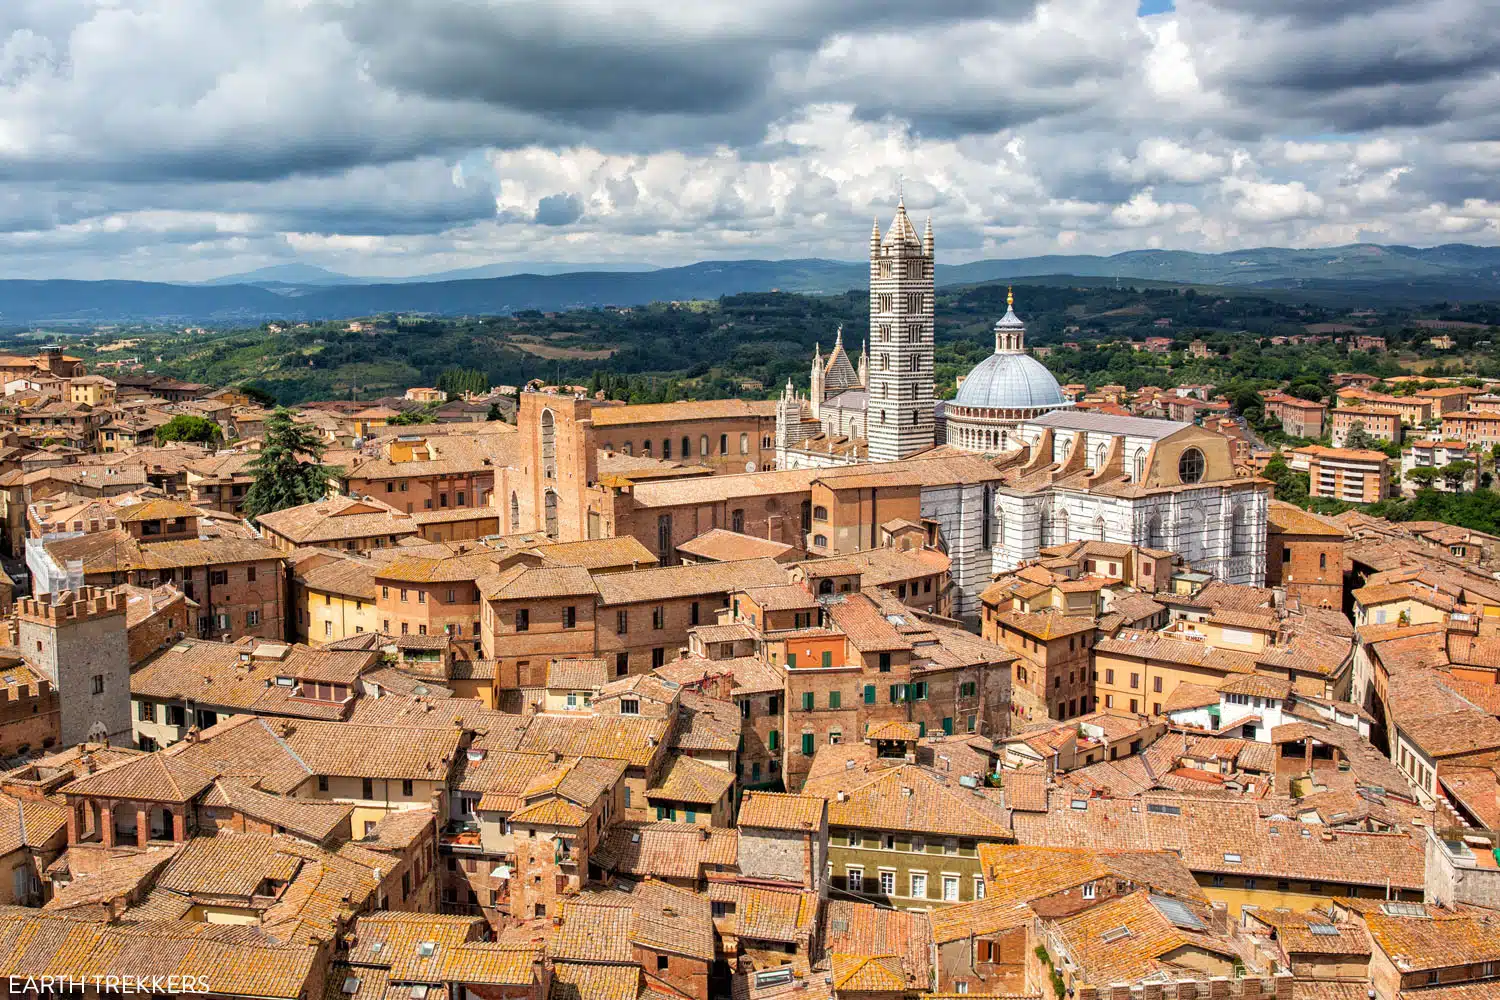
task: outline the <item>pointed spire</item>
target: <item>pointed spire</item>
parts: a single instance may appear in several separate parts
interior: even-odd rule
[[[839,324],[836,329],[835,351],[842,347],[842,324]]]
[[[923,239],[923,243],[924,251],[928,256],[932,255],[934,247],[934,234],[931,214],[927,216]]]

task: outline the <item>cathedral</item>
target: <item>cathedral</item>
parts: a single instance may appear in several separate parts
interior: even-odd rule
[[[847,355],[841,328],[828,357],[816,350],[805,399],[789,381],[777,405],[775,448],[778,469],[806,469],[901,460],[939,447],[985,456],[996,465],[996,481],[985,485],[979,510],[944,511],[942,499],[923,500],[923,515],[969,526],[944,542],[971,562],[999,573],[1040,557],[1044,548],[1086,539],[1172,551],[1192,566],[1231,583],[1259,585],[1264,582],[1269,489],[1265,480],[1236,474],[1227,438],[1193,424],[1077,411],[1064,396],[1056,377],[1026,351],[1026,329],[1008,294],[1006,314],[994,325],[995,351],[960,380],[954,399],[935,404],[933,376],[934,292],[934,241],[931,220],[919,238],[902,203],[883,237],[877,223],[870,240],[870,331],[857,364]]]

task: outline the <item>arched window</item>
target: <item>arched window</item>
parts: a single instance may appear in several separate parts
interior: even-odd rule
[[[558,538],[558,497],[555,491],[548,489],[545,494],[544,499],[545,523],[545,533],[550,538]]]
[[[671,441],[670,437],[662,440],[662,449],[661,456],[663,460],[670,460],[672,447]]]
[[[1159,514],[1154,514],[1148,523],[1147,536],[1147,547],[1160,550],[1165,548],[1165,539],[1162,521]]]
[[[556,479],[555,430],[555,420],[551,409],[543,409],[540,422],[541,446],[541,457],[544,479]]]
[[[1198,448],[1187,448],[1181,455],[1178,466],[1179,478],[1183,484],[1195,484],[1201,481],[1205,472],[1206,464],[1203,453]]]
[[[622,447],[622,451],[624,455],[629,456],[633,455],[633,443],[627,440]]]
[[[1097,540],[1103,542],[1106,536],[1106,523],[1101,515],[1094,520],[1094,530]]]
[[[1066,510],[1059,510],[1056,514],[1053,525],[1054,533],[1052,544],[1057,545],[1067,544],[1069,540],[1069,518]]]
[[[1142,447],[1137,449],[1133,462],[1133,482],[1140,482],[1144,476],[1146,461],[1146,449]]]
[[[1104,468],[1106,460],[1106,446],[1101,443],[1096,449],[1094,471],[1097,472]]]
[[[826,507],[819,505],[812,508],[812,518],[816,521],[828,521],[828,512]]]
[[[520,531],[520,517],[518,495],[513,491],[510,496],[510,516],[509,529],[512,534]]]
[[[1327,568],[1327,553],[1320,553],[1319,558],[1319,569],[1323,570]]]
[[[739,454],[743,456],[749,453],[749,433],[740,433]]]
[[[681,440],[681,458],[686,459],[691,458],[691,442],[689,436],[684,435]]]
[[[699,458],[709,457],[709,437],[705,434],[700,436]]]
[[[801,504],[801,529],[804,534],[811,529],[812,511],[811,501],[805,500]]]
[[[734,509],[731,516],[732,530],[737,533],[744,533],[745,527],[745,513],[743,509]]]
[[[828,543],[826,536],[820,534],[814,536],[813,543],[815,547],[826,547]],[[825,580],[824,584],[830,589],[823,592],[831,592],[832,580]]]
[[[642,446],[642,451],[641,453],[643,457],[652,457],[652,446],[651,441],[648,439],[643,441]]]
[[[832,594],[834,591],[834,584],[832,578],[826,578],[820,581],[818,589],[820,594]],[[817,537],[822,539],[822,536]],[[817,538],[814,542],[817,543]]]
[[[1229,524],[1229,551],[1231,555],[1237,556],[1246,554],[1248,550],[1248,533],[1245,529],[1243,509],[1236,504],[1232,509]]]

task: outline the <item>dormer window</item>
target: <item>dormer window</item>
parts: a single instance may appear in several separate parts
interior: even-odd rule
[[[620,702],[620,714],[625,715],[640,715],[640,703],[638,699],[624,699],[622,698]]]

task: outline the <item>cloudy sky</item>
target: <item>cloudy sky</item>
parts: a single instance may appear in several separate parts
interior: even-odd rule
[[[868,0],[5,0],[0,5],[0,277],[118,277],[191,280],[295,260],[360,274],[400,275],[505,261],[684,263],[709,258],[861,255],[873,214],[887,221],[901,177],[909,209],[934,216],[943,260],[1166,247],[1217,251],[1257,245],[1324,246],[1356,241],[1500,243],[1500,22],[1492,0],[1176,0]]]

